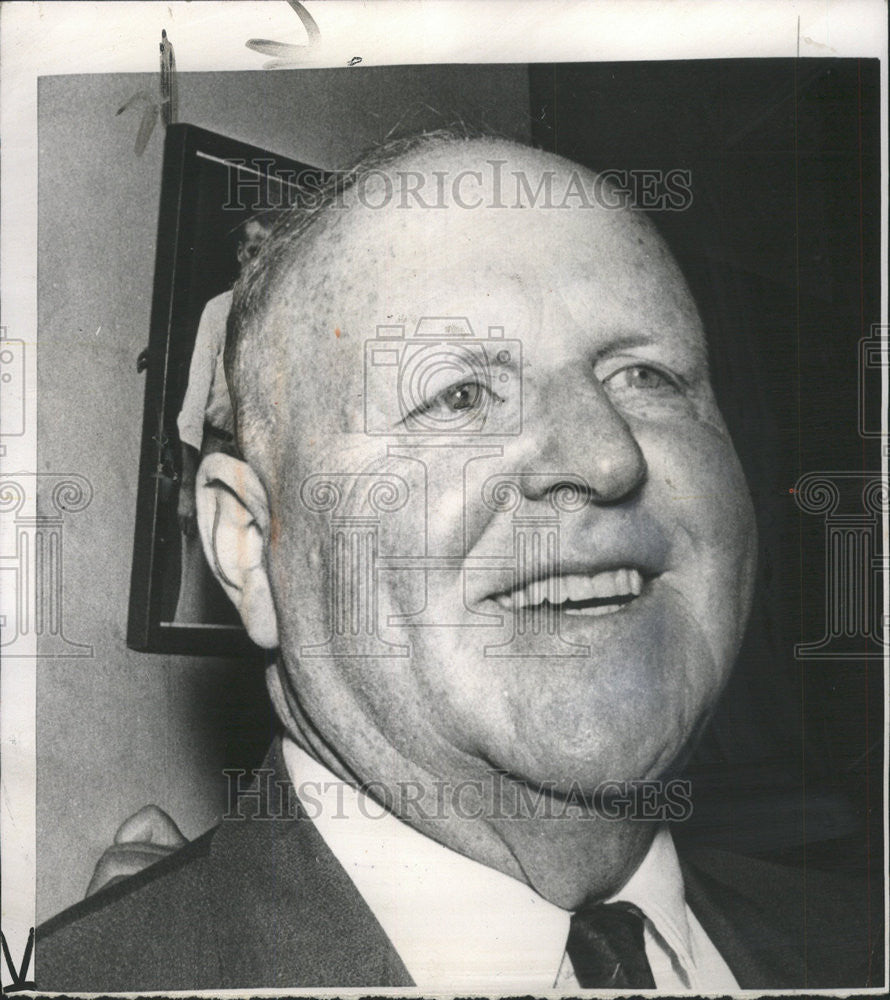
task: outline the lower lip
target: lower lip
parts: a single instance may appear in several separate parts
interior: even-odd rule
[[[633,600],[624,602],[620,604],[593,606],[584,609],[562,608],[558,606],[554,609],[560,613],[567,616],[580,617],[600,617],[606,615],[618,613],[633,603],[636,597]]]

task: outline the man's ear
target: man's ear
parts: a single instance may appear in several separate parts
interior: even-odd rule
[[[253,470],[244,462],[223,453],[213,453],[206,456],[199,467],[196,482],[196,501],[198,525],[206,558],[217,579],[237,609],[250,636],[259,646],[270,649],[278,646],[277,620],[264,560],[265,541],[269,531],[269,511],[265,490]]]

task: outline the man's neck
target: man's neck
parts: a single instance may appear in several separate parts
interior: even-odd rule
[[[538,894],[558,906],[572,911],[588,900],[608,898],[624,884],[643,860],[657,829],[657,823],[637,820],[605,818],[595,807],[575,799],[560,798],[480,767],[477,773],[465,769],[451,781],[430,773],[402,758],[380,767],[373,776],[357,775],[304,720],[294,716],[292,705],[287,734],[305,751],[347,784],[361,786],[404,822],[455,851],[529,884]]]
[[[618,891],[644,859],[659,824],[632,820],[611,820],[600,814],[593,805],[542,793],[529,809],[529,790],[527,786],[512,782],[506,785],[501,803],[503,811],[511,810],[520,818],[500,820],[496,815],[488,824],[520,872],[519,876],[545,898],[563,908],[574,910],[587,901],[604,899]]]

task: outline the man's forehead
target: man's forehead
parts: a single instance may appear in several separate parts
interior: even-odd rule
[[[320,242],[294,267],[282,290],[301,312],[311,302],[315,315],[358,311],[375,317],[375,322],[404,321],[414,316],[497,311],[500,302],[560,297],[589,309],[604,309],[618,303],[630,311],[660,305],[684,308],[690,303],[685,283],[672,258],[655,239],[639,237],[629,228],[617,240],[588,230],[588,218],[555,217],[552,226],[511,228],[507,220],[480,213],[471,218],[462,217],[454,230],[432,223],[425,225],[423,218],[399,216],[391,225],[371,215],[350,234],[340,234],[325,246]],[[491,322],[504,321],[494,315]]]
[[[294,261],[279,283],[267,317],[284,335],[301,326],[315,351],[318,336],[344,338],[375,336],[377,325],[404,325],[408,336],[425,316],[464,316],[482,336],[490,325],[509,328],[508,336],[540,331],[544,312],[562,309],[578,325],[601,322],[623,334],[641,325],[679,330],[691,346],[702,339],[697,311],[672,255],[647,218],[639,213],[598,204],[558,206],[539,201],[518,206],[507,199],[503,186],[504,170],[520,171],[531,191],[546,172],[565,178],[576,172],[590,186],[597,176],[561,158],[508,143],[477,140],[450,144],[407,157],[373,172],[374,187],[361,188],[344,206],[334,205],[300,243],[290,248]],[[401,199],[395,185],[400,176],[453,180],[473,170],[481,202],[468,209],[452,201],[439,208]],[[500,190],[496,192],[492,164],[498,165]],[[390,190],[390,198],[380,202],[380,192]]]

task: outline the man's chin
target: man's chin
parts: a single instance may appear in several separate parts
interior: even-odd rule
[[[541,795],[546,794],[566,803],[581,806],[598,804],[603,797],[612,795],[618,787],[623,788],[638,784],[663,781],[676,774],[680,764],[686,756],[682,748],[663,747],[663,763],[653,764],[651,760],[635,760],[628,755],[599,755],[596,760],[584,761],[566,759],[555,752],[549,763],[539,760],[526,764],[517,761],[513,768],[503,770],[509,781]]]
[[[580,787],[591,793],[604,781],[654,779],[673,773],[712,710],[730,670],[730,662],[718,662],[699,623],[680,596],[666,588],[652,599],[656,611],[639,620],[634,608],[590,619],[575,618],[566,632],[526,631],[508,652],[463,642],[444,667],[429,681],[439,706],[436,726],[447,741],[491,765],[531,784],[552,784],[566,794]],[[583,651],[571,645],[587,641]],[[554,648],[541,649],[546,639]]]
[[[548,699],[540,690],[537,703],[529,699],[526,713],[514,713],[509,731],[486,730],[477,746],[477,758],[525,786],[546,790],[556,795],[583,800],[597,798],[608,784],[666,780],[676,775],[685,762],[713,706],[720,686],[703,683],[688,702],[690,687],[666,695],[664,683],[658,683],[658,668],[651,670],[651,683],[634,684],[620,691],[616,703],[601,691],[585,698],[582,687],[567,686],[557,697]],[[640,675],[645,677],[648,671],[640,666]]]

